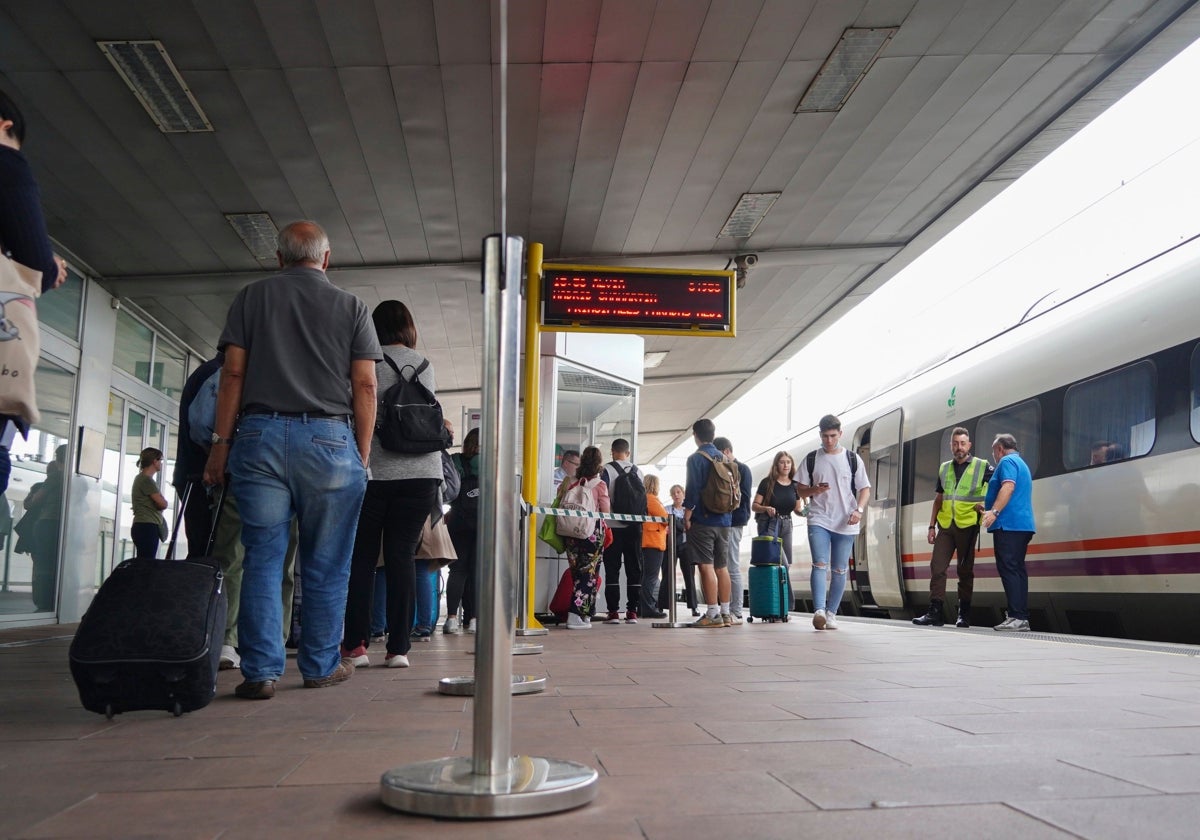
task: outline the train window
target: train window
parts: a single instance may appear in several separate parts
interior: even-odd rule
[[[1155,371],[1153,363],[1145,360],[1067,388],[1064,400],[1063,447],[1064,465],[1068,470],[1127,459],[1148,453],[1154,444],[1156,392]]]
[[[976,435],[973,439],[975,452],[981,457],[990,458],[991,447],[996,435],[1006,433],[1014,436],[1019,450],[1032,475],[1037,476],[1040,450],[1041,406],[1035,398],[981,417],[976,428]]]
[[[1191,398],[1190,423],[1191,435],[1195,441],[1200,442],[1200,344],[1192,352],[1190,366]]]

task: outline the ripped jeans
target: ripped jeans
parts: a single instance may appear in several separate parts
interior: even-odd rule
[[[857,535],[836,533],[817,525],[808,524],[808,536],[813,565],[810,577],[814,611],[825,610],[828,602],[830,611],[836,613],[846,587],[849,560]],[[827,573],[832,566],[831,580]],[[828,586],[828,601],[825,595]]]

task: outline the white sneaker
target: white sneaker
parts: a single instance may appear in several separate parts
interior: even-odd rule
[[[1007,617],[1004,621],[992,628],[997,631],[1006,631],[1029,632],[1030,627],[1028,620],[1011,617]]]
[[[219,670],[230,670],[240,668],[240,657],[235,648],[229,645],[223,645],[221,651],[219,666]]]
[[[825,629],[830,630],[834,630],[838,629],[838,624],[836,620],[836,613],[828,610],[824,612],[825,620]]]
[[[411,665],[407,656],[398,654],[396,655],[388,655],[385,659],[386,668],[406,668]]]
[[[457,634],[461,632],[459,622],[456,617],[448,617],[443,626],[443,634]]]
[[[466,632],[472,634],[476,633],[477,623],[476,625],[477,620],[473,618],[469,623]]]
[[[815,629],[822,630],[826,628],[827,620],[825,610],[819,610],[814,611],[812,622]]]
[[[575,630],[590,629],[592,625],[579,614],[568,612],[566,626],[568,630]]]

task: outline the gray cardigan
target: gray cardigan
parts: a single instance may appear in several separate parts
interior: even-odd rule
[[[415,454],[394,453],[382,447],[377,434],[372,437],[370,461],[370,480],[383,481],[424,478],[442,479],[441,452]],[[413,349],[400,344],[383,346],[383,353],[391,358],[402,371],[407,364],[415,369],[424,361],[424,357]],[[397,382],[396,372],[385,361],[376,364],[377,392],[381,397],[389,387]],[[436,386],[433,368],[431,363],[420,375],[419,380],[436,395]]]

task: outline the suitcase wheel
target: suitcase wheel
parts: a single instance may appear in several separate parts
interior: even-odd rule
[[[753,623],[754,619],[753,615],[747,617],[748,624],[749,623]]]
[[[789,616],[784,616],[782,619],[782,621],[786,623],[787,622],[789,621]]]
[[[115,713],[112,704],[108,703],[105,707],[105,715],[107,720],[110,721],[113,719]]]
[[[183,710],[180,701],[176,700],[173,705],[171,711],[174,717],[179,717],[183,714]]]

